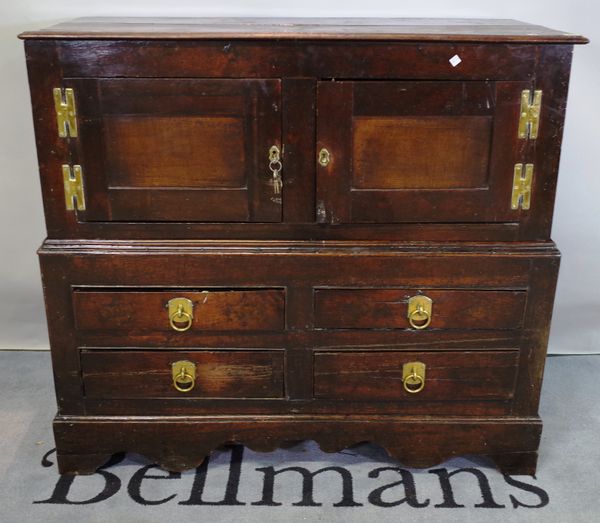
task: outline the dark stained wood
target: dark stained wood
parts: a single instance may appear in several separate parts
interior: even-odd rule
[[[557,167],[557,133],[550,130],[564,115],[564,93],[557,107],[546,110],[553,153],[535,161],[553,162],[546,168],[536,169],[533,198],[540,204],[527,211],[513,211],[508,206],[514,162],[528,160],[526,151],[532,150],[528,140],[514,140],[520,90],[543,80],[551,87],[557,79],[557,68],[538,65],[545,47],[521,44],[486,44],[376,42],[194,41],[31,40],[25,42],[32,77],[55,78],[50,85],[73,86],[87,96],[77,96],[82,132],[78,140],[58,139],[53,123],[55,118],[50,86],[31,81],[48,233],[54,238],[144,238],[367,239],[442,241],[462,240],[505,241],[548,238]],[[245,139],[247,188],[221,187],[241,177],[196,171],[193,176],[173,177],[166,165],[179,148],[174,146],[158,156],[166,161],[151,175],[132,177],[137,187],[126,187],[118,172],[111,186],[109,173],[119,166],[143,165],[141,153],[128,158],[123,147],[102,145],[103,140],[85,138],[105,135],[106,117],[112,110],[126,115],[130,109],[149,111],[156,118],[194,118],[194,110],[226,112],[236,107],[235,92],[251,97],[245,107],[254,107],[261,116],[259,146]],[[425,187],[409,189],[412,182],[396,168],[363,155],[363,170],[377,187],[376,169],[384,169],[390,181],[385,189],[360,190],[360,179],[352,191],[351,127],[337,125],[337,117],[357,111],[354,120],[392,112],[397,122],[404,107],[417,114],[411,118],[455,115],[457,120],[493,114],[492,150],[486,170],[483,165],[485,138],[474,131],[471,136],[480,142],[478,161],[457,158],[456,146],[434,149],[420,169],[442,164],[454,155],[452,172],[443,176],[412,176]],[[75,213],[64,210],[60,162],[44,162],[47,150],[57,151],[67,146],[69,162],[83,164],[88,210]],[[323,78],[364,80],[354,83],[353,108],[334,92],[317,108],[316,82]],[[284,192],[280,197],[273,194],[266,158],[259,150],[271,143],[280,144],[284,157]],[[316,165],[317,149],[327,146],[337,153],[327,170]],[[218,86],[207,106],[193,91],[193,86]],[[571,45],[560,45],[561,74],[567,75]],[[253,91],[267,82],[281,82],[272,97]],[[179,187],[194,180],[214,180],[214,187]],[[406,104],[384,103],[403,91]],[[162,142],[158,126],[146,142]],[[243,116],[245,137],[252,135],[250,120]],[[457,53],[463,60],[454,68],[447,59]],[[179,164],[179,173],[190,173],[190,163]],[[228,96],[228,103],[219,103],[217,90]],[[171,179],[161,186],[151,185],[166,177]],[[369,79],[385,79],[377,88]],[[376,228],[350,221],[381,224]],[[181,114],[160,116],[167,109]],[[552,104],[552,95],[544,98],[544,104]],[[438,183],[447,188],[440,190],[430,188]],[[152,104],[152,98],[168,102]]]
[[[82,38],[158,39],[246,38],[309,39],[378,40],[412,40],[495,41],[558,42],[587,43],[587,39],[581,36],[514,20],[442,18],[254,18],[169,18],[86,17],[65,22],[40,30],[21,33],[20,38]]]
[[[48,230],[53,226],[65,231],[70,231],[72,236],[77,227],[77,217],[75,213],[65,213],[64,185],[62,177],[62,164],[71,162],[70,139],[62,139],[58,136],[56,118],[53,107],[52,89],[62,84],[62,73],[57,48],[54,42],[29,41],[26,45],[26,55],[29,84],[36,87],[30,88],[31,101],[40,179],[43,196],[44,213]]]
[[[83,221],[236,221],[281,222],[281,202],[273,198],[272,177],[268,167],[268,150],[273,145],[281,146],[281,88],[279,80],[185,79],[67,79],[64,84],[75,89],[81,122],[74,158],[83,166],[88,196],[87,209],[77,215]]]
[[[551,244],[537,252],[512,250],[491,252],[485,245],[464,247],[459,244],[452,246],[458,249],[446,251],[442,248],[396,245],[390,250],[385,244],[379,247],[361,247],[350,244],[334,246],[320,245],[309,247],[298,241],[279,248],[275,242],[270,248],[262,243],[237,247],[233,244],[228,247],[220,242],[211,244],[167,242],[151,246],[144,242],[138,244],[104,245],[99,241],[94,248],[78,247],[69,251],[40,250],[42,258],[62,257],[62,266],[68,273],[68,281],[72,286],[193,288],[284,287],[289,285],[323,287],[371,287],[387,286],[432,288],[437,287],[455,287],[525,289],[528,284],[531,256],[557,256]]]
[[[352,157],[353,189],[427,189],[484,187],[487,183],[495,99],[494,85],[487,82],[433,82],[429,81],[409,82],[362,82],[353,83],[352,150],[345,153]]]
[[[75,318],[75,328],[82,331],[96,331],[123,332],[129,335],[142,333],[147,336],[157,333],[174,332],[169,323],[168,300],[175,298],[187,298],[194,304],[192,325],[188,331],[178,333],[180,337],[189,338],[186,334],[207,331],[244,331],[281,330],[285,328],[284,290],[222,290],[213,288],[195,291],[173,289],[164,291],[103,289],[99,290],[76,290],[73,294],[73,306]]]
[[[491,118],[480,116],[454,118],[446,116],[434,117],[358,117],[354,118],[353,151],[353,186],[358,189],[437,189],[483,187],[487,181],[488,160],[491,137]]]
[[[233,117],[185,117],[177,120],[173,117],[159,116],[151,118],[136,118],[128,115],[120,117],[106,117],[106,152],[113,156],[113,165],[108,167],[113,176],[110,183],[114,187],[209,187],[240,188],[245,186],[243,148],[244,134],[241,119]]]
[[[98,254],[131,252],[135,254],[148,253],[158,254],[179,252],[206,253],[223,251],[230,253],[250,254],[255,253],[294,253],[355,254],[403,254],[445,256],[453,254],[472,255],[483,255],[491,257],[511,255],[515,257],[531,256],[553,257],[559,254],[556,244],[550,239],[529,242],[483,241],[424,242],[414,241],[392,242],[375,239],[358,239],[350,243],[346,239],[323,242],[319,240],[303,239],[281,240],[254,239],[246,240],[208,239],[135,239],[131,238],[127,241],[106,239],[73,239],[69,240],[46,238],[39,249],[38,254]]]
[[[349,240],[424,241],[482,241],[493,242],[518,240],[520,231],[518,223],[460,223],[448,224],[444,223],[410,224],[379,224],[375,227],[363,224],[335,224],[334,226],[314,223],[281,223],[276,225],[265,223],[235,223],[153,222],[151,228],[148,223],[124,222],[78,222],[71,228],[60,226],[48,228],[48,233],[52,238],[72,239],[75,230],[78,238],[93,241],[99,237],[116,240],[125,240],[133,238],[150,240],[175,238],[180,240],[201,238],[211,240],[219,240],[225,238],[231,240],[290,240],[307,238],[323,241]],[[286,193],[284,188],[283,200],[286,200]]]
[[[583,37],[513,21],[386,19],[84,19],[24,35],[42,192],[48,237],[39,252],[48,320],[58,411],[54,424],[60,472],[91,473],[117,451],[139,452],[171,471],[195,467],[222,443],[243,443],[256,450],[269,450],[303,439],[315,439],[329,453],[366,440],[378,443],[406,466],[431,466],[453,456],[470,454],[490,456],[506,474],[534,473],[541,430],[538,407],[559,259],[550,234],[573,43],[586,43]],[[79,137],[58,137],[52,89],[73,87],[77,104]],[[523,89],[543,89],[539,138],[521,140],[516,134]],[[535,163],[531,209],[511,210],[510,203],[514,163]],[[65,210],[62,164],[82,165],[87,210]],[[433,323],[422,332],[407,327],[407,298],[425,293],[433,299]],[[172,297],[187,297],[195,303],[193,327],[184,333],[169,328],[166,304]],[[171,363],[181,358],[197,362],[198,382],[194,390],[183,395],[172,386]],[[410,360],[426,363],[426,388],[415,396],[402,390],[402,364]],[[271,144],[281,149],[283,191],[275,195],[267,157]],[[329,166],[317,163],[321,147],[331,152]]]
[[[512,399],[499,400],[425,401],[393,402],[349,400],[345,401],[315,398],[311,389],[311,399],[298,398],[297,388],[294,397],[271,399],[266,398],[256,399],[215,398],[205,401],[180,398],[140,398],[124,399],[120,398],[84,399],[85,415],[102,417],[119,416],[133,417],[142,416],[155,416],[234,415],[241,416],[254,415],[279,416],[292,414],[309,418],[316,415],[329,416],[333,413],[352,417],[358,415],[375,415],[422,416],[425,410],[429,416],[486,416],[506,419],[512,415]]]
[[[71,415],[81,415],[85,413],[84,402],[82,391],[79,354],[74,348],[77,344],[75,336],[73,311],[69,304],[71,297],[71,290],[69,286],[65,286],[62,271],[64,267],[64,263],[59,257],[52,260],[48,260],[41,275],[51,353],[56,398],[59,412]]]
[[[457,401],[475,399],[509,399],[513,397],[518,363],[518,351],[459,351],[431,353],[423,352],[316,352],[314,365],[315,397],[342,400],[419,402],[424,401]],[[404,390],[402,382],[402,364],[414,361],[426,364],[425,386],[421,392],[409,393]]]
[[[191,417],[176,421],[167,418],[120,420],[104,420],[92,417],[58,417],[54,420],[54,432],[58,447],[57,456],[60,473],[91,473],[105,462],[111,454],[130,450],[141,454],[169,470],[183,470],[196,467],[222,442],[241,443],[256,451],[272,451],[287,441],[296,441],[300,438],[315,440],[324,452],[337,452],[362,441],[371,440],[381,446],[394,458],[409,467],[430,467],[452,457],[470,454],[502,455],[520,453],[524,454],[523,467],[519,467],[516,459],[509,460],[511,473],[532,473],[530,455],[538,449],[542,425],[538,418],[463,418],[377,417],[316,416],[310,419],[292,416],[266,417],[253,417],[243,420],[232,418]],[[77,465],[70,455],[89,456]],[[160,451],[156,446],[155,441],[161,441]]]
[[[282,132],[284,137],[284,147],[282,155],[284,167],[283,174],[284,181],[283,194],[283,222],[291,223],[295,229],[298,223],[315,223],[315,145],[314,141],[316,120],[315,104],[316,80],[309,78],[288,78],[282,80]]]
[[[308,347],[327,347],[339,350],[379,350],[386,348],[412,350],[416,347],[424,347],[428,350],[434,351],[458,348],[493,349],[520,345],[522,330],[470,330],[440,329],[419,331],[408,329],[377,329],[373,330],[341,329],[314,329],[306,326],[306,329],[290,331],[188,331],[185,335],[175,332],[156,332],[149,334],[138,332],[125,333],[119,330],[76,332],[80,346],[93,348],[98,350],[123,345],[125,339],[131,347],[159,348],[186,348],[191,346],[206,347],[258,349],[285,347],[304,350]],[[304,302],[307,310],[312,306],[312,301],[308,300]],[[303,383],[307,381],[301,376],[295,377]],[[312,319],[312,308],[309,315]]]
[[[524,325],[538,324],[540,327],[536,329],[525,329],[523,334],[524,340],[524,346],[520,356],[521,360],[519,364],[519,378],[517,386],[517,399],[514,406],[514,412],[518,415],[523,412],[530,412],[538,406],[542,387],[528,387],[526,382],[541,384],[543,378],[545,361],[549,335],[560,262],[560,257],[538,261],[532,263],[531,274],[530,290]]]
[[[87,358],[105,361],[107,382],[124,384],[120,374],[127,365],[116,362],[115,353],[128,352],[127,362],[166,360],[183,353],[205,354],[217,352],[230,355],[230,361],[238,361],[236,353],[263,354],[268,346],[282,355],[287,399],[254,399],[250,396],[206,400],[163,396],[157,393],[133,397],[111,396],[104,384],[93,397],[83,395],[82,388],[59,400],[62,415],[79,411],[72,404],[78,397],[88,416],[233,415],[246,414],[284,416],[291,412],[310,417],[342,414],[346,416],[392,414],[399,416],[419,416],[425,411],[432,416],[497,416],[505,421],[521,398],[511,393],[528,395],[532,377],[517,372],[516,361],[539,345],[520,335],[524,331],[409,331],[314,331],[312,326],[313,289],[349,281],[371,293],[375,287],[414,280],[419,288],[444,293],[444,287],[468,284],[467,292],[516,297],[522,307],[522,297],[529,286],[529,268],[533,260],[555,260],[556,252],[551,243],[519,244],[446,244],[442,245],[332,242],[326,246],[318,242],[79,242],[49,241],[40,253],[45,278],[54,282],[55,310],[69,309],[74,287],[76,297],[115,285],[123,289],[119,294],[126,298],[133,287],[153,286],[199,288],[218,288],[224,281],[274,289],[255,292],[277,292],[279,286],[288,287],[286,314],[289,333],[238,334],[234,332],[190,333],[186,343],[179,333],[126,332],[115,329],[82,332],[75,337],[74,318],[69,315],[51,324],[52,339],[71,354],[83,351],[84,372]],[[502,372],[490,364],[476,366],[472,357],[466,359],[472,367],[464,375],[474,376],[470,390],[473,396],[456,394],[410,401],[391,401],[362,394],[354,398],[344,393],[344,400],[320,397],[318,381],[313,392],[313,351],[306,348],[315,347],[317,359],[333,352],[340,361],[358,354],[371,355],[385,367],[381,352],[399,355],[388,372],[397,372],[405,358],[419,353],[430,362],[450,354],[476,354],[480,361],[501,355],[512,359]],[[547,322],[547,317],[525,312],[523,330],[534,332]],[[536,416],[538,403],[521,407],[519,415]],[[496,396],[480,382],[482,375],[497,383]],[[541,309],[539,302],[528,300],[526,311]],[[81,387],[78,373],[64,376]],[[419,284],[436,281],[441,290]],[[505,314],[494,307],[491,316]],[[508,383],[507,371],[513,377],[509,390]],[[64,325],[61,331],[54,331],[54,325]],[[210,439],[216,447],[220,437]],[[169,372],[161,371],[166,381]],[[337,379],[345,375],[336,371]]]
[[[352,168],[349,146],[352,139],[352,128],[353,92],[351,83],[329,82],[319,82],[317,88],[317,133],[316,137],[317,151],[324,149],[329,153],[329,163],[325,166],[318,164],[318,155],[314,155],[317,167],[317,222],[321,224],[335,224],[351,222],[351,202],[350,198],[351,180],[348,174]]]
[[[312,351],[308,350],[304,347],[289,348],[286,352],[286,363],[287,389],[289,400],[297,400],[305,400],[305,407],[314,412],[313,397],[313,387],[312,360],[313,356]],[[294,412],[299,412],[299,409],[295,408]]]
[[[208,398],[278,398],[284,396],[283,366],[283,351],[151,351],[87,351],[81,353],[82,380],[86,398],[111,398],[120,399],[143,398]],[[182,393],[174,388],[172,375],[171,364],[181,360],[189,361],[195,364],[197,373],[195,386],[189,391]]]
[[[493,45],[453,42],[360,42],[310,41],[304,42],[231,40],[179,41],[120,40],[62,40],[41,42],[56,45],[60,52],[63,73],[66,77],[115,78],[132,76],[154,78],[288,78],[385,79],[520,80],[532,80],[539,47],[528,44],[510,44],[498,43]],[[453,67],[449,61],[456,54],[463,60],[460,65]]]
[[[550,237],[563,132],[573,48],[572,46],[541,47],[536,69],[536,87],[543,91],[541,114],[541,122],[538,139],[528,141],[526,152],[526,161],[535,164],[535,175],[532,196],[533,206],[539,210],[533,213],[522,212],[521,220],[522,224],[520,238],[542,239]]]
[[[426,329],[516,329],[521,328],[527,294],[521,291],[464,290],[410,289],[317,289],[315,293],[315,315],[317,328],[375,329],[380,328],[411,329],[407,317],[407,305],[410,297],[423,294],[433,300],[431,324]]]
[[[469,85],[450,82],[330,82],[319,93],[327,97],[322,103],[331,110],[323,109],[320,113],[329,116],[328,122],[318,130],[318,140],[325,148],[334,143],[334,159],[325,170],[330,180],[320,189],[329,223],[378,223],[439,221],[446,222],[506,222],[519,217],[510,207],[513,168],[519,159],[520,142],[517,136],[521,91],[529,86],[525,83],[503,82]],[[341,121],[343,129],[354,129],[354,140],[349,131],[342,133],[338,130]]]

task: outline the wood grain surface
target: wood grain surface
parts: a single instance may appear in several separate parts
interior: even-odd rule
[[[511,20],[343,19],[130,19],[86,18],[23,34],[48,238],[39,250],[58,408],[54,426],[60,472],[90,474],[116,452],[138,452],[171,471],[195,467],[220,444],[235,442],[266,451],[303,439],[315,439],[329,453],[367,440],[379,444],[406,466],[431,466],[456,455],[490,455],[505,474],[534,474],[541,429],[538,408],[560,256],[550,237],[573,45],[588,42],[584,37]],[[73,88],[77,109],[78,137],[58,136],[53,89]],[[517,134],[523,90],[543,90],[538,138],[522,139]],[[516,163],[535,163],[530,210],[510,208]],[[86,210],[66,210],[62,165],[82,166]],[[169,325],[167,302],[179,296],[191,300],[195,309],[191,329],[180,333]],[[433,299],[432,323],[421,331],[407,323],[408,299],[423,293]],[[425,389],[413,395],[403,390],[402,367],[412,360],[426,365]],[[188,393],[175,390],[171,364],[184,359],[195,363],[197,383]],[[272,167],[280,169],[282,193],[274,191]],[[272,145],[280,151],[281,165],[268,163]],[[329,162],[319,162],[326,148]]]
[[[348,40],[361,39],[436,40],[487,41],[566,42],[587,43],[584,37],[514,20],[484,19],[370,18],[173,18],[133,18],[87,17],[61,23],[46,29],[21,33],[20,38],[173,38],[177,39],[194,38],[279,38],[341,39]]]

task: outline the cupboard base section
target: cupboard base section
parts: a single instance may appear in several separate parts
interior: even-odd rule
[[[467,456],[485,456],[492,459],[503,474],[535,475],[542,422],[538,417],[516,418],[457,418],[378,416],[243,416],[219,417],[215,416],[169,417],[96,417],[59,415],[53,420],[59,472],[63,474],[91,474],[108,462],[112,455],[121,452],[132,452],[142,455],[168,471],[181,471],[199,466],[212,451],[224,444],[242,444],[254,451],[268,452],[302,440],[314,440],[324,452],[337,452],[359,443],[371,442],[384,448],[391,457],[407,467],[425,468],[437,465],[452,457]]]

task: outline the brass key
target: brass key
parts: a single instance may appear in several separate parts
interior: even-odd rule
[[[274,194],[278,196],[281,192],[283,186],[283,182],[281,174],[282,166],[280,152],[279,148],[274,144],[269,150],[269,168],[272,173],[272,179]]]
[[[281,176],[278,170],[273,173],[273,182],[274,194],[279,195],[281,192],[282,186],[283,184]]]

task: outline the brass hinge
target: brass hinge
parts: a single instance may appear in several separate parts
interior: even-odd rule
[[[542,94],[542,90],[535,90],[532,97],[530,90],[523,90],[521,94],[521,98],[520,115],[518,129],[518,137],[522,139],[529,138],[536,139],[538,135],[540,121],[540,117]]]
[[[524,174],[523,173],[523,163],[517,163],[514,167],[513,187],[511,201],[511,209],[516,210],[520,208],[524,210],[530,210],[532,184],[533,178],[534,164],[526,164]]]
[[[76,116],[77,117],[74,92],[72,88],[54,88],[53,92],[59,137],[78,137],[77,122]]]
[[[71,166],[63,163],[62,168],[66,208],[68,210],[77,210],[82,211],[86,209],[83,182],[83,177],[81,165],[75,165]]]

